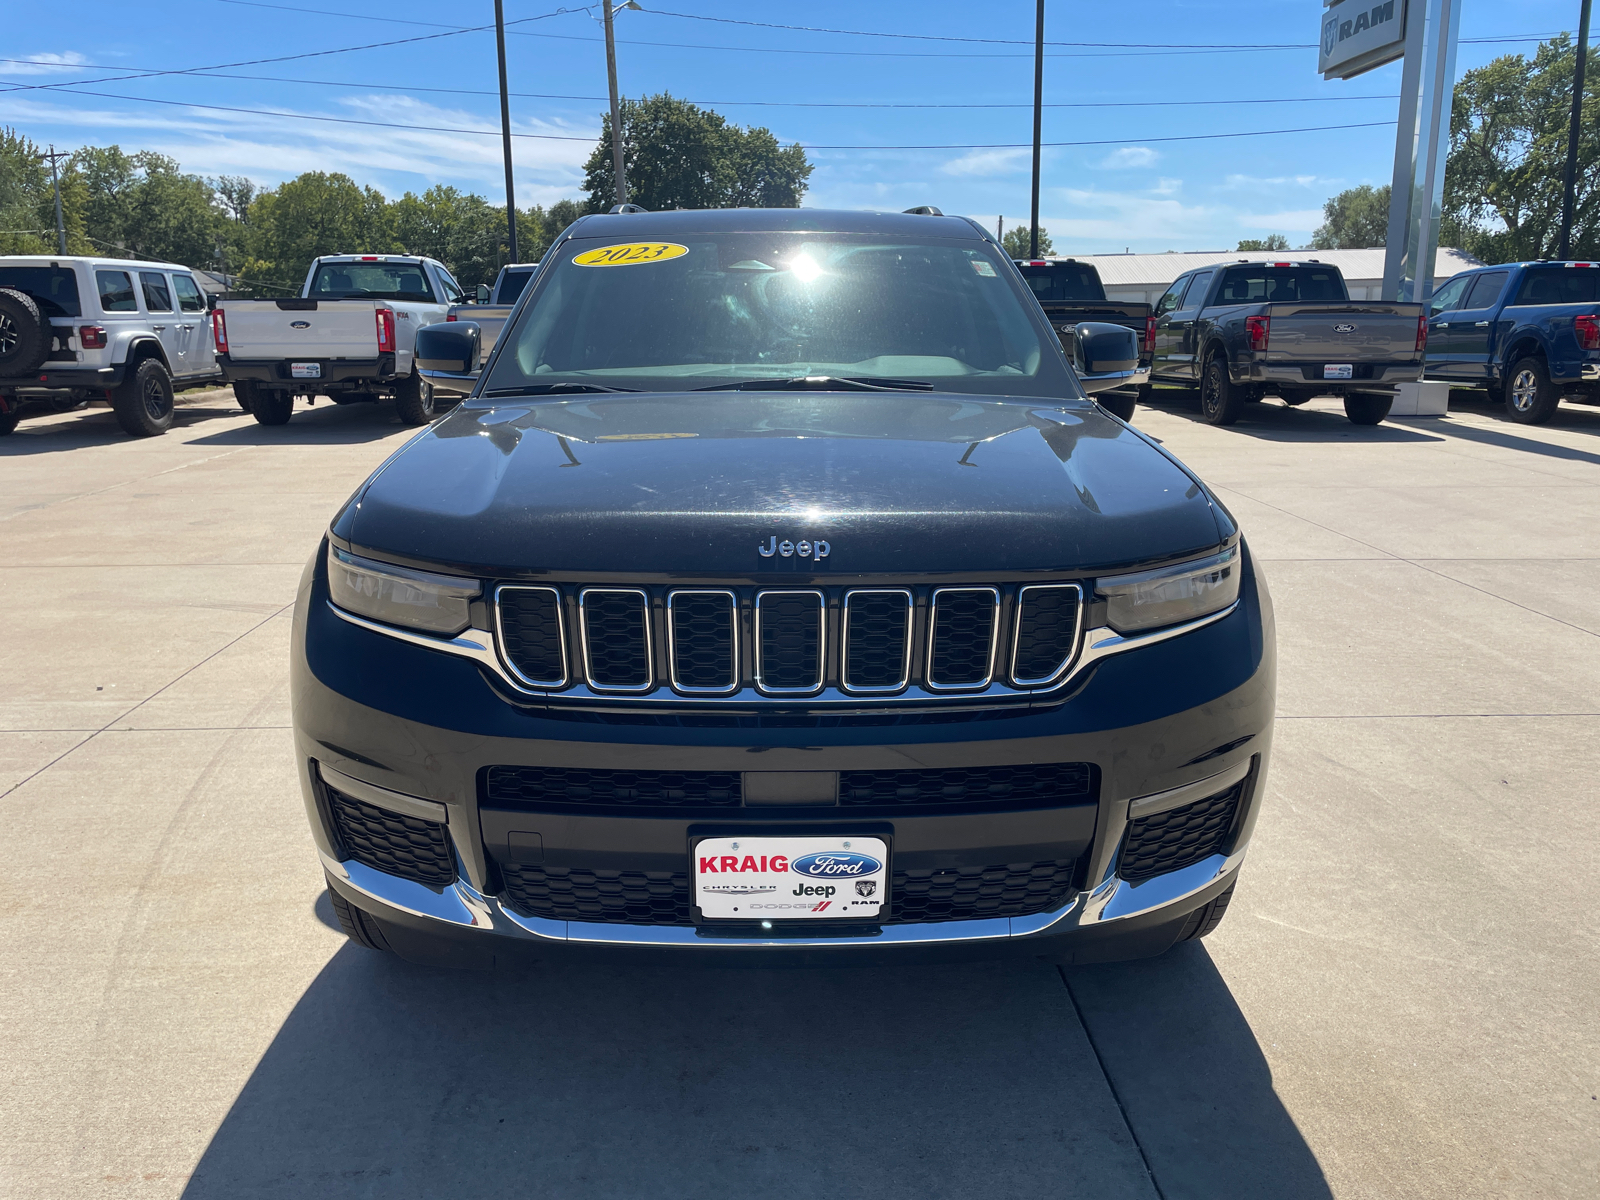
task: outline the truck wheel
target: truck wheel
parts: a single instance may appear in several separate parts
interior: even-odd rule
[[[47,359],[52,343],[48,320],[43,317],[35,301],[28,294],[9,288],[0,288],[0,375],[21,375],[30,373]]]
[[[1517,423],[1538,424],[1548,422],[1556,412],[1560,398],[1560,392],[1550,380],[1546,364],[1539,358],[1530,356],[1521,359],[1513,366],[1505,393],[1505,401],[1508,415]]]
[[[365,911],[351,904],[330,885],[327,890],[332,907],[341,927],[351,942],[365,948],[388,952],[392,952],[380,922]]]
[[[1135,392],[1121,390],[1102,393],[1095,397],[1101,407],[1127,424],[1131,424],[1134,418],[1137,399]]]
[[[1365,393],[1348,393],[1343,400],[1347,417],[1355,425],[1375,425],[1381,423],[1388,415],[1393,403],[1393,397],[1385,394]]]
[[[293,395],[284,391],[258,389],[251,403],[251,412],[259,424],[270,426],[281,426],[289,421],[293,411],[294,401]]]
[[[411,375],[395,388],[397,414],[405,425],[425,425],[434,418],[435,409],[431,382],[414,369]]]
[[[20,405],[12,399],[10,408],[0,414],[0,436],[10,435],[16,428],[20,420],[21,414]]]
[[[237,403],[242,410],[247,413],[251,412],[254,400],[258,392],[258,386],[256,381],[242,380],[232,383],[232,390]]]
[[[171,378],[164,364],[156,358],[146,358],[138,362],[134,370],[126,374],[122,383],[112,393],[112,408],[119,424],[130,436],[143,437],[161,435],[172,425],[174,417],[174,393]]]
[[[1226,890],[1192,913],[1179,936],[1178,942],[1203,939],[1220,924],[1229,906],[1236,884],[1231,884]]]
[[[1205,420],[1213,425],[1226,426],[1234,424],[1242,414],[1246,401],[1244,390],[1233,384],[1230,378],[1226,360],[1219,354],[1208,362],[1201,383],[1201,411]]]

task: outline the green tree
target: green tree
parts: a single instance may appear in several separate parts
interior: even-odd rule
[[[1289,240],[1282,234],[1272,234],[1264,239],[1245,239],[1238,242],[1236,251],[1284,251],[1290,249]]]
[[[621,108],[629,200],[653,211],[751,206],[796,208],[805,193],[812,168],[799,144],[781,147],[767,128],[746,129],[730,123],[721,115],[663,93],[636,101],[622,100]],[[615,195],[611,122],[606,114],[598,144],[586,164],[585,187],[590,212],[603,212],[611,208]]]
[[[491,283],[506,259],[508,232],[504,208],[492,206],[481,196],[464,194],[452,187],[437,184],[419,197],[409,192],[389,206],[395,242],[407,252],[437,258],[451,268],[459,282],[469,290],[481,282]]]
[[[299,287],[312,259],[321,255],[348,253],[390,253],[399,249],[395,242],[388,202],[375,188],[358,186],[350,177],[340,173],[307,172],[256,198],[250,208],[251,219],[260,229],[260,257],[238,273],[259,277],[263,283]]]
[[[519,224],[519,240],[523,262],[532,262],[543,258],[549,247],[571,224],[586,213],[586,206],[574,200],[563,200],[552,204],[548,210],[537,207],[529,212],[530,226],[536,227],[538,236],[526,231]]]
[[[11,254],[43,253],[55,249],[53,195],[48,170],[41,156],[39,146],[9,127],[0,129],[0,253]]]
[[[178,161],[150,150],[129,154],[116,145],[108,147],[84,147],[75,153],[70,164],[74,188],[82,186],[82,217],[88,235],[100,252],[205,267],[215,262],[222,215],[209,182],[181,171]]]
[[[1576,47],[1565,34],[1540,45],[1532,59],[1509,54],[1464,74],[1454,90],[1449,158],[1446,174],[1441,240],[1461,247],[1489,262],[1526,260],[1553,256],[1557,251]],[[1590,47],[1580,133],[1572,251],[1579,258],[1600,257],[1600,47]]]
[[[1378,186],[1363,185],[1343,191],[1324,203],[1324,223],[1315,231],[1309,249],[1348,249],[1381,247],[1386,244],[1391,189],[1389,185]],[[1287,248],[1287,243],[1282,247],[1262,246],[1261,249]],[[1241,243],[1239,249],[1256,248]]]
[[[1018,225],[1004,232],[1001,240],[1003,248],[1009,257],[1016,259],[1026,259],[1030,257],[1031,247],[1031,227],[1027,225]],[[1045,227],[1040,226],[1038,251],[1042,255],[1053,254],[1053,243]]]

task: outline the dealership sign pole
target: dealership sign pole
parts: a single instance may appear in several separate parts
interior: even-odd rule
[[[1425,301],[1431,294],[1440,219],[1460,17],[1460,0],[1332,0],[1326,4],[1321,27],[1319,69],[1325,79],[1349,79],[1402,57],[1403,63],[1382,298],[1392,301]]]

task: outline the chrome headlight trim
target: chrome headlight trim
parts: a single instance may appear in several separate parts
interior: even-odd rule
[[[454,637],[470,627],[470,602],[482,594],[482,581],[409,568],[357,555],[330,542],[327,553],[328,583],[331,601],[339,608],[384,624],[411,629],[438,637]],[[434,609],[447,617],[441,624],[428,624],[425,607],[408,598],[408,593],[436,598]],[[352,585],[351,578],[359,575],[373,582],[367,590]],[[416,607],[422,616],[406,612],[408,605]]]
[[[1148,570],[1099,577],[1094,584],[1094,596],[1106,604],[1106,625],[1122,634],[1139,634],[1187,623],[1236,604],[1242,580],[1242,557],[1238,541],[1218,552]]]

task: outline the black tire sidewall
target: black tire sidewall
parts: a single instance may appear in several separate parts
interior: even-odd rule
[[[1513,366],[1504,386],[1504,401],[1508,415],[1517,423],[1530,424],[1541,424],[1550,420],[1559,405],[1560,393],[1550,379],[1546,364],[1540,359],[1530,356],[1518,360]],[[1527,410],[1518,410],[1514,400],[1514,390],[1517,381],[1524,371],[1532,372],[1536,394]]]
[[[119,424],[130,436],[143,437],[160,435],[170,428],[175,418],[175,398],[171,377],[164,364],[158,359],[152,357],[139,360],[125,375],[122,384],[113,392],[112,406]],[[158,416],[149,412],[145,400],[146,389],[152,385],[160,387],[164,400],[164,413]]]
[[[1200,383],[1200,403],[1202,416],[1210,424],[1221,426],[1231,425],[1237,421],[1243,404],[1243,398],[1232,384],[1225,361],[1219,354],[1207,361]],[[1210,401],[1214,395],[1215,405]]]
[[[1390,396],[1359,393],[1346,394],[1344,405],[1347,417],[1355,425],[1378,425],[1388,416],[1394,400]]]
[[[396,411],[403,423],[417,426],[429,424],[437,415],[435,397],[430,383],[414,368],[413,373],[396,390]]]
[[[30,296],[13,288],[0,287],[0,313],[7,317],[15,327],[18,340],[16,350],[0,362],[0,375],[24,375],[30,373],[46,360],[51,348],[53,333],[47,333],[50,323]]]
[[[280,426],[285,424],[291,419],[294,403],[294,397],[292,393],[274,390],[263,390],[257,389],[251,403],[251,412],[258,423],[268,426]]]
[[[252,411],[255,397],[258,393],[256,382],[252,380],[243,380],[232,383],[232,391],[239,406],[244,412],[248,413]]]
[[[1107,392],[1095,397],[1100,406],[1106,411],[1127,424],[1132,424],[1137,404],[1137,397],[1133,393],[1117,392]]]
[[[15,400],[11,400],[12,407],[6,413],[0,413],[0,436],[5,436],[13,433],[21,419],[21,411]]]

